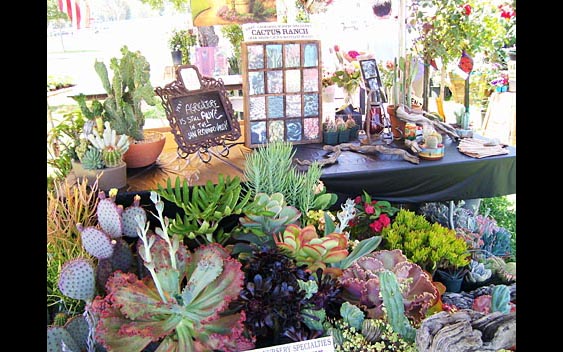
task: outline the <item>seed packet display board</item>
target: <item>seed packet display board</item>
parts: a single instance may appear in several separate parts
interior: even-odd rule
[[[245,146],[252,148],[276,141],[286,141],[295,144],[320,143],[322,139],[322,104],[321,97],[322,85],[321,62],[320,57],[321,49],[319,40],[283,40],[279,41],[242,42],[242,80],[244,96]]]

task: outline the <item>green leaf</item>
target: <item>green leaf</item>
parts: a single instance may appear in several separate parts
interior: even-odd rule
[[[351,266],[355,261],[361,257],[374,251],[378,247],[382,240],[382,236],[376,236],[362,240],[359,244],[355,246],[354,250],[343,260],[338,262],[331,265],[338,268],[345,269]]]
[[[223,263],[221,258],[211,255],[214,253],[210,253],[204,255],[200,258],[194,271],[190,277],[188,282],[182,292],[182,298],[185,306],[190,305],[195,298],[220,275],[223,269]]]

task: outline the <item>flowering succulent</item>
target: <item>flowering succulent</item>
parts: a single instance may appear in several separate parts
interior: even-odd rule
[[[372,200],[370,195],[365,190],[362,196],[357,196],[354,201],[356,210],[356,215],[350,223],[350,235],[352,239],[357,239],[361,240],[367,238],[380,234],[383,228],[390,226],[391,222],[391,218],[398,210],[398,208],[394,207],[387,201],[382,201]]]

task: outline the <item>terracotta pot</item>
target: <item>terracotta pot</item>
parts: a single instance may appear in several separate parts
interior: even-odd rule
[[[127,165],[127,168],[135,168],[144,167],[153,164],[157,159],[163,150],[166,139],[165,135],[163,133],[156,131],[144,131],[145,139],[142,141],[136,141],[130,144],[128,151],[124,154],[123,159]]]
[[[92,170],[84,168],[80,162],[72,161],[72,171],[77,179],[81,179],[86,178],[88,181],[88,185],[93,185],[97,178],[101,173],[98,183],[98,189],[106,191],[112,188],[120,189],[126,186],[127,176],[126,167],[126,163],[122,162],[119,166]]]
[[[393,105],[387,105],[387,111],[391,125],[394,139],[395,138],[403,138],[404,136],[406,122],[396,117],[395,110],[395,106]]]

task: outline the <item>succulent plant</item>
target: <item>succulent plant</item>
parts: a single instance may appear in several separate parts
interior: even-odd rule
[[[390,351],[413,352],[417,351],[414,343],[406,340],[396,333],[388,322],[382,319],[366,319],[363,312],[357,307],[347,302],[343,302],[341,309],[341,314],[342,318],[331,320],[325,323],[326,327],[327,335],[333,336],[335,351],[342,352],[375,351]]]
[[[115,167],[120,165],[123,161],[123,154],[120,150],[114,149],[111,148],[113,147],[108,147],[102,151],[102,159],[106,167]]]
[[[485,264],[474,260],[471,260],[469,266],[469,270],[466,277],[468,281],[474,283],[483,282],[490,278],[492,274],[492,270],[485,268]]]
[[[306,291],[300,288],[298,280],[308,281],[311,275],[305,271],[306,266],[296,266],[295,261],[279,251],[278,247],[262,251],[254,252],[243,267],[245,277],[243,287],[237,299],[231,302],[230,309],[235,312],[242,311],[246,313],[245,327],[256,339],[256,347],[262,347],[291,341],[283,334],[292,327],[300,331],[303,324],[301,310],[306,307]]]
[[[502,282],[507,283],[516,281],[516,262],[505,262],[501,257],[491,256],[486,259],[485,267],[492,270],[493,274],[494,275],[500,278]]]
[[[419,265],[425,270],[429,272],[433,272],[438,268],[453,268],[462,267],[468,265],[470,256],[466,242],[462,239],[457,237],[455,231],[447,228],[437,223],[432,224],[421,215],[417,215],[412,211],[401,209],[397,214],[393,223],[389,227],[385,227],[381,233],[384,240],[384,249],[400,249],[405,256],[411,261]]]
[[[150,277],[142,280],[132,273],[116,272],[108,279],[106,286],[107,295],[103,297],[97,296],[92,305],[95,313],[99,315],[96,339],[106,348],[113,351],[141,351],[152,342],[158,343],[160,350],[208,351],[212,350],[235,351],[253,348],[254,344],[252,340],[243,336],[244,312],[223,315],[230,302],[238,296],[243,282],[243,275],[240,262],[233,260],[223,246],[215,243],[199,247],[192,253],[181,243],[177,235],[169,237],[167,223],[162,214],[164,206],[157,193],[152,192],[151,197],[156,207],[161,227],[155,229],[155,234],[148,232],[149,223],[144,224],[141,217],[135,218],[140,228],[137,248],[139,256],[150,273]]]
[[[276,193],[269,195],[262,193],[256,194],[252,203],[253,210],[245,212],[245,216],[240,218],[239,221],[243,227],[247,228],[259,235],[272,235],[282,231],[287,225],[296,223],[299,221],[301,214],[295,207],[287,205],[282,193]]]
[[[314,226],[310,225],[302,228],[294,224],[290,224],[285,229],[283,233],[275,236],[276,245],[291,257],[295,259],[298,265],[307,264],[310,270],[315,270],[318,268],[326,268],[326,264],[339,262],[348,256],[348,242],[345,234],[339,233],[332,233],[323,237],[319,237]]]
[[[499,257],[510,257],[512,253],[511,240],[511,235],[507,229],[501,227],[493,230],[485,232],[481,237],[484,243],[482,249],[486,250],[487,252]]]
[[[404,313],[404,308],[403,299],[397,278],[395,274],[387,269],[383,271],[379,272],[380,286],[380,290],[384,305],[386,309],[386,313],[387,319],[395,332],[399,333],[403,338],[410,342],[414,341],[416,334],[416,329],[413,328]]]
[[[90,170],[103,169],[105,165],[102,158],[102,153],[98,149],[90,147],[84,154],[80,160],[84,168]]]
[[[230,233],[226,233],[223,228],[219,228],[220,221],[229,216],[243,214],[250,199],[250,192],[244,194],[239,176],[234,177],[219,175],[217,185],[208,180],[205,186],[194,185],[191,189],[186,179],[181,183],[180,176],[176,178],[173,188],[171,178],[167,179],[166,188],[158,184],[157,193],[163,198],[175,204],[182,210],[183,214],[177,213],[169,228],[169,231],[182,237],[186,236],[190,239],[207,243],[218,243],[225,244],[230,237]]]
[[[491,311],[494,312],[498,311],[506,314],[510,312],[511,307],[510,306],[510,291],[507,285],[496,285],[492,291]]]
[[[104,124],[104,130],[101,136],[96,129],[92,130],[92,134],[88,134],[87,137],[91,144],[102,153],[115,152],[114,154],[121,153],[121,155],[125,153],[129,148],[129,138],[127,135],[123,134],[119,136],[119,140],[115,130],[111,128],[110,122],[106,121]]]
[[[438,294],[429,274],[422,270],[420,266],[407,260],[400,250],[379,250],[363,256],[353,263],[349,268],[345,269],[338,279],[341,283],[343,288],[342,296],[347,301],[365,310],[368,318],[380,319],[384,317],[383,306],[383,301],[380,294],[381,290],[379,273],[386,270],[390,270],[396,275],[401,287],[405,314],[414,323],[420,322],[425,316],[426,312]]]

